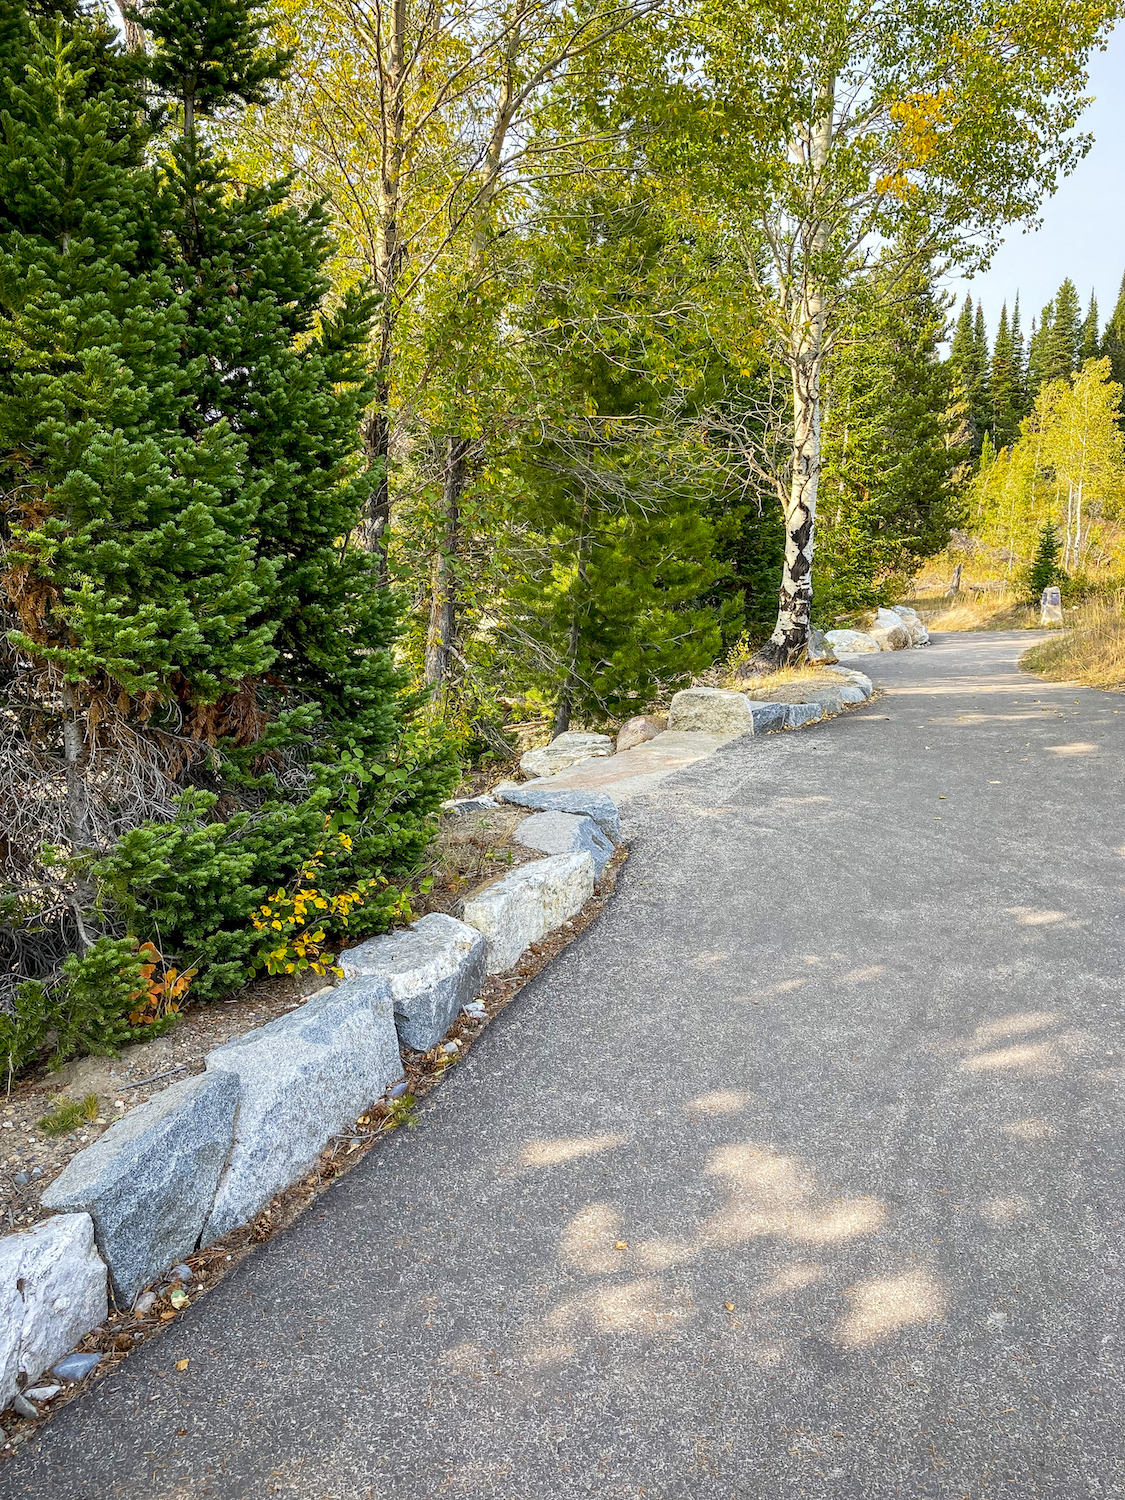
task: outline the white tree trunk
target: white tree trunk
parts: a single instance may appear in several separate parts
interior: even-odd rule
[[[780,667],[798,658],[807,647],[811,625],[813,559],[817,500],[821,467],[821,390],[826,338],[823,258],[830,235],[829,209],[822,198],[833,135],[835,92],[835,78],[828,78],[817,100],[817,115],[807,142],[806,202],[796,262],[801,270],[796,284],[791,283],[786,301],[789,341],[786,353],[792,382],[793,412],[793,441],[789,492],[784,508],[786,539],[777,622],[768,644],[755,656],[755,666]]]

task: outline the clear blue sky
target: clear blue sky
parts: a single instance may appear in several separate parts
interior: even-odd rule
[[[1096,294],[1103,326],[1116,301],[1125,267],[1125,27],[1119,27],[1110,39],[1106,52],[1095,53],[1090,60],[1088,92],[1096,97],[1084,115],[1080,128],[1093,134],[1096,142],[1071,176],[1063,181],[1054,197],[1042,206],[1042,228],[1028,234],[1015,225],[995,256],[989,270],[968,281],[957,279],[948,283],[960,306],[967,292],[982,301],[990,332],[994,332],[1002,303],[1006,300],[1010,310],[1016,291],[1020,292],[1021,320],[1026,335],[1031,322],[1068,274],[1076,284],[1084,309],[1092,288]]]

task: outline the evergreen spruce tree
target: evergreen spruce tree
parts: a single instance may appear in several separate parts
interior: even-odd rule
[[[1080,368],[1085,361],[1098,358],[1100,351],[1100,325],[1096,295],[1091,291],[1087,313],[1079,331],[1076,368]]]
[[[1020,381],[1015,348],[1005,302],[1002,309],[992,356],[989,387],[991,410],[989,427],[996,447],[1004,447],[1015,441],[1019,434]]]
[[[862,310],[829,365],[818,558],[819,580],[816,602],[818,620],[831,624],[838,614],[883,603],[916,569],[921,560],[943,549],[960,517],[960,504],[951,483],[952,470],[965,456],[953,441],[950,407],[951,366],[938,360],[937,349],[947,332],[946,313],[925,271],[918,271],[875,311]],[[981,438],[982,451],[988,450],[988,431]]]
[[[1049,517],[1040,528],[1035,553],[1028,572],[1028,592],[1031,598],[1037,601],[1045,589],[1058,582],[1063,575],[1059,563],[1061,540],[1057,527]]]
[[[1013,409],[1018,423],[1031,411],[1031,401],[1028,393],[1027,354],[1021,325],[1019,299],[1018,293],[1014,304],[1010,327],[1013,367]]]
[[[1038,320],[1033,319],[1028,350],[1028,366],[1027,383],[1029,400],[1033,403],[1040,388],[1049,380],[1054,377],[1051,373],[1051,350],[1055,310],[1053,302],[1049,302],[1043,309]]]
[[[56,1031],[75,1045],[98,1045],[97,1034],[77,1031],[57,1007],[84,994],[83,964],[125,963],[130,942],[154,941],[167,961],[198,969],[197,991],[212,994],[243,981],[259,937],[250,919],[266,894],[290,880],[348,811],[352,846],[331,842],[324,883],[406,874],[426,841],[426,813],[443,790],[442,764],[387,769],[405,755],[402,686],[390,657],[398,606],[375,586],[367,556],[342,544],[360,517],[367,493],[356,433],[367,390],[363,359],[371,308],[353,296],[326,312],[328,244],[323,216],[286,205],[284,184],[237,190],[205,133],[206,118],[260,96],[281,60],[259,46],[258,8],[242,0],[168,0],[145,9],[154,102],[175,115],[170,136],[155,140],[137,86],[138,59],[122,57],[95,18],[6,8],[0,33],[0,101],[7,127],[0,139],[0,464],[9,566],[0,596],[6,627],[0,684],[8,754],[2,786],[13,921],[40,910],[36,942],[23,938],[6,981],[43,980],[56,996]],[[360,923],[383,922],[390,899],[370,902]],[[93,1028],[110,1047],[123,1037],[106,1016]]]
[[[1062,283],[1054,300],[1054,313],[1047,353],[1046,379],[1067,378],[1078,369],[1082,330],[1082,318],[1079,298],[1073,282],[1068,278]]]
[[[975,381],[973,389],[974,419],[977,429],[982,435],[989,428],[992,412],[992,405],[989,387],[990,371],[990,355],[986,325],[981,304],[978,299],[974,320],[974,363]]]
[[[1110,358],[1112,379],[1119,384],[1125,384],[1125,277],[1123,277],[1119,295],[1112,314],[1105,328],[1100,350],[1101,356]]]
[[[988,374],[987,365],[988,357],[987,338],[982,311],[978,303],[975,313],[971,297],[966,296],[951,342],[950,362],[953,376],[953,401],[962,418],[963,429],[957,436],[958,445],[965,447],[973,458],[979,457],[983,436],[990,420],[987,389]]]

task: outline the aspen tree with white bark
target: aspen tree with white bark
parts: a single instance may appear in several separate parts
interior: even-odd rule
[[[1033,218],[1040,201],[1082,156],[1090,141],[1072,131],[1084,106],[1085,62],[1091,48],[1101,44],[1118,13],[1116,0],[1077,7],[1066,0],[911,0],[830,0],[794,7],[767,0],[707,0],[695,13],[694,55],[684,72],[728,127],[716,130],[709,177],[771,333],[771,355],[789,372],[791,423],[785,498],[786,549],[775,630],[747,670],[760,671],[797,659],[806,648],[812,615],[816,512],[821,466],[822,388],[825,370],[854,290],[878,280],[893,297],[897,272],[924,263],[956,259],[969,266],[985,263],[1004,225]]]

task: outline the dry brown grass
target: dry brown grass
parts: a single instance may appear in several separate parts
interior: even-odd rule
[[[1031,648],[1021,660],[1021,666],[1052,681],[1074,681],[1098,688],[1125,691],[1125,592],[1092,600],[1077,611],[1071,628]]]
[[[1021,602],[1012,590],[963,593],[952,600],[944,596],[914,599],[910,602],[930,631],[960,631],[1033,629],[1039,627],[1039,609],[1035,606]]]
[[[840,686],[840,675],[825,671],[822,667],[805,664],[747,678],[729,677],[723,684],[739,691],[756,700],[770,702],[786,702],[799,701],[792,689],[808,690],[814,687],[827,685]]]

